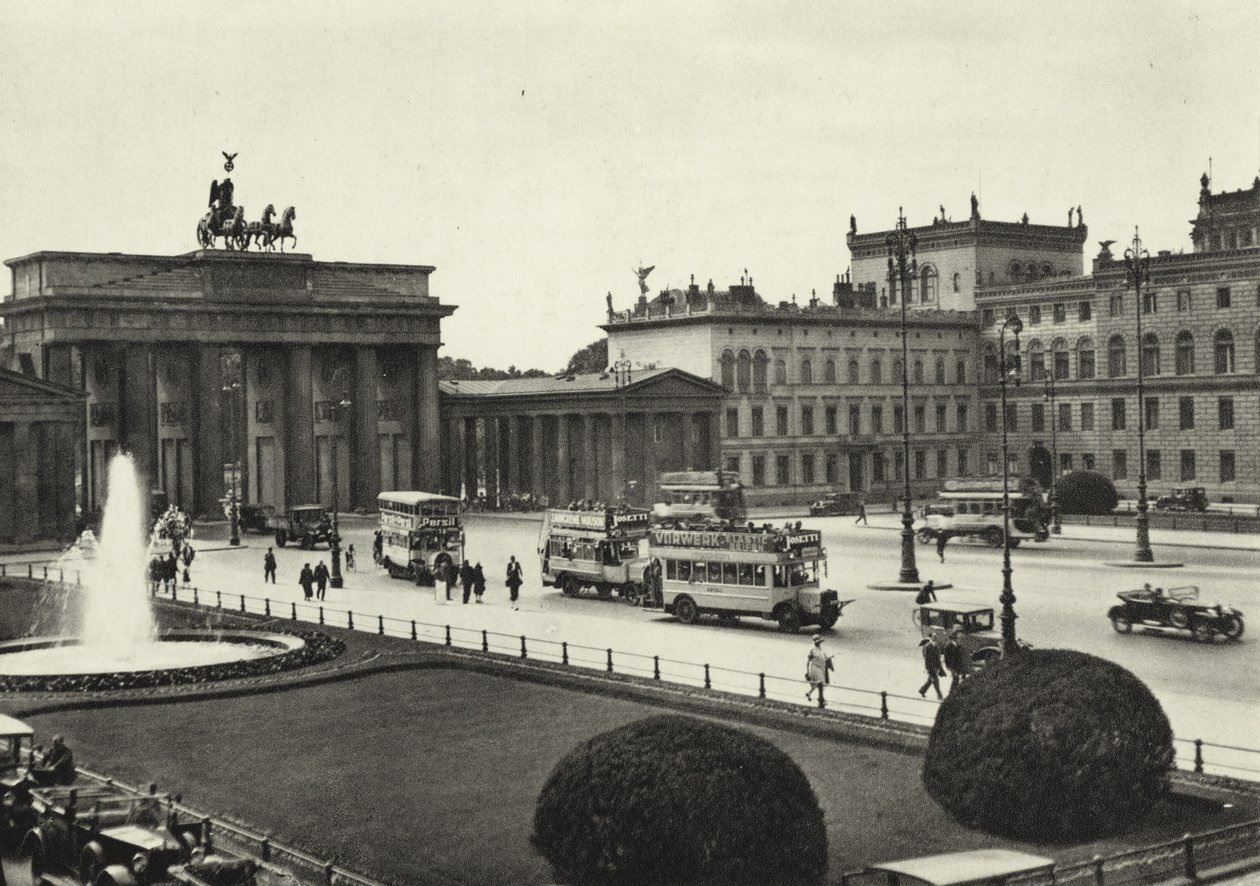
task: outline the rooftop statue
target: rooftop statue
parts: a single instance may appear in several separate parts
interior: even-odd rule
[[[640,267],[633,270],[638,279],[638,284],[640,288],[641,294],[646,295],[649,289],[645,281],[655,266],[650,266],[646,268]]]
[[[293,223],[296,214],[293,206],[285,208],[279,223],[272,221],[276,211],[273,204],[267,204],[260,221],[245,223],[244,208],[234,205],[234,185],[229,177],[220,182],[216,179],[211,184],[208,204],[209,210],[197,225],[196,234],[199,245],[204,249],[214,248],[216,240],[222,236],[224,248],[230,250],[247,250],[252,243],[262,250],[274,251],[277,241],[283,253],[286,239],[291,239],[296,247]],[[224,168],[228,173],[233,170],[236,153],[221,152],[225,159]]]

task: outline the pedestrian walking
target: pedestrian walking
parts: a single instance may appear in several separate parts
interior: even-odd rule
[[[374,563],[379,565],[381,561],[383,552],[383,532],[379,529],[375,531],[373,543],[373,557]]]
[[[356,566],[356,559],[355,548],[353,544],[350,544],[347,549],[346,554],[346,563],[347,571],[357,571]]]
[[[919,694],[925,697],[927,689],[930,687],[934,689],[939,700],[943,700],[939,680],[940,676],[946,676],[946,672],[942,666],[941,653],[936,643],[931,638],[924,638],[920,643],[927,680],[919,690]]]
[[[458,583],[460,574],[458,565],[452,560],[448,560],[442,568],[446,579],[445,590],[445,601],[451,602],[451,588]]]
[[[869,525],[867,522],[867,516],[864,499],[859,504],[857,519],[855,519],[855,525],[859,523],[865,525]]]
[[[473,591],[476,603],[480,604],[485,590],[486,580],[483,568],[481,563],[477,562],[473,569]]]
[[[316,566],[313,574],[316,584],[316,595],[318,600],[324,600],[329,577],[329,570],[322,559]]]
[[[951,631],[942,655],[945,667],[949,670],[951,677],[949,693],[956,689],[957,685],[968,677],[962,649],[958,642],[958,637],[961,632],[960,628],[956,626]]]
[[[936,542],[936,549],[940,562],[944,563],[945,559],[944,554],[946,545],[949,537],[943,532],[937,533]]]
[[[505,584],[509,588],[510,594],[510,601],[513,609],[518,609],[518,604],[519,590],[523,582],[523,572],[520,564],[512,555],[510,558],[507,568],[506,580]]]
[[[812,638],[813,645],[808,653],[805,679],[809,685],[806,698],[811,699],[815,690],[819,691],[821,697],[823,683],[829,683],[829,674],[833,667],[832,662],[832,657],[822,649],[822,636],[816,633]]]
[[[264,557],[264,584],[269,580],[274,585],[276,581],[276,573],[277,565],[275,555],[272,547],[269,547]]]
[[[313,596],[314,574],[309,563],[305,563],[299,575],[299,583],[303,589],[305,600],[311,600]]]
[[[465,560],[460,569],[459,575],[461,584],[463,589],[462,600],[463,604],[468,604],[475,580],[475,574],[471,561]]]
[[[915,601],[916,605],[925,605],[930,602],[936,602],[937,599],[934,585],[934,581],[929,579],[917,595]]]

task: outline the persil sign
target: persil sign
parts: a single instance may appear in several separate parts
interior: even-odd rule
[[[418,519],[417,528],[454,528],[457,524],[457,518],[453,515],[447,515],[443,516],[423,516]]]

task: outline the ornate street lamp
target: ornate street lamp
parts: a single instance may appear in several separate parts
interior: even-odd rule
[[[624,432],[627,423],[626,404],[626,389],[631,381],[632,361],[625,356],[624,351],[622,351],[620,358],[611,363],[610,367],[614,374],[614,380],[615,386],[619,393],[621,416],[621,426]],[[624,505],[629,506],[632,487],[632,482],[622,476],[625,483],[620,493]],[[614,445],[625,447],[624,440],[614,441]]]
[[[231,494],[229,507],[230,525],[229,546],[240,546],[239,523],[239,511],[237,479],[240,467],[238,432],[238,419],[239,405],[238,400],[241,390],[241,383],[235,380],[222,387],[223,392],[229,394],[230,406],[228,428],[229,444],[232,450],[231,477]]]
[[[900,584],[918,584],[919,578],[915,555],[914,519],[911,504],[910,461],[910,407],[908,391],[909,364],[908,357],[907,305],[911,282],[918,271],[915,254],[917,239],[907,228],[903,210],[899,207],[899,217],[896,228],[885,237],[888,253],[888,274],[891,288],[900,280],[900,328],[902,344],[902,430],[904,485],[904,507],[902,515]]]
[[[1142,344],[1143,284],[1150,285],[1150,255],[1142,246],[1136,225],[1133,243],[1124,253],[1127,282],[1134,287],[1136,304],[1138,433],[1139,447],[1139,466],[1135,562],[1150,563],[1154,560],[1149,538],[1149,524],[1146,483],[1144,430],[1146,421],[1144,395],[1144,358]]]
[[[341,413],[351,405],[351,400],[343,394],[345,387],[344,380],[345,372],[344,368],[338,368],[333,374],[330,385],[334,399],[332,403],[332,441],[331,446],[333,507],[332,522],[332,532],[330,540],[330,552],[332,564],[330,578],[330,586],[340,589],[345,585],[341,570],[341,554],[338,516],[339,508],[339,492],[337,443]]]
[[[1051,514],[1051,524],[1050,531],[1054,534],[1061,534],[1062,530],[1061,525],[1057,493],[1057,477],[1060,469],[1057,448],[1056,383],[1052,359],[1048,368],[1044,367],[1044,388],[1043,401],[1048,402],[1051,416],[1052,452],[1052,470],[1049,494]]]
[[[1011,580],[1012,575],[1010,534],[1011,508],[1009,489],[1009,478],[1008,407],[1007,394],[1008,382],[1012,380],[1017,388],[1020,384],[1019,336],[1023,325],[1017,314],[1013,312],[1003,322],[999,330],[999,375],[1001,396],[1002,446],[1003,528],[1003,588],[999,600],[1002,605],[1001,620],[1002,649],[1003,655],[1015,653],[1019,648],[1016,638],[1015,622],[1017,617],[1014,610],[1015,597]],[[1013,334],[1013,350],[1008,359],[1006,348],[1006,334],[1008,330]]]

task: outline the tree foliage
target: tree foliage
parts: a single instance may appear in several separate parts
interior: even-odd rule
[[[603,338],[586,346],[573,354],[569,360],[565,370],[566,374],[600,373],[605,371],[609,366],[608,356],[607,339]]]
[[[1085,653],[1063,650],[1025,650],[991,665],[953,691],[941,707],[931,734],[922,777],[928,793],[962,824],[995,834],[1035,841],[1092,839],[1128,830],[1166,793],[1174,756],[1171,727],[1159,703],[1141,680],[1120,666]]]
[[[550,374],[540,369],[530,369],[522,371],[513,365],[506,370],[501,370],[489,367],[477,368],[467,359],[442,356],[438,359],[437,371],[439,380],[502,380],[506,379],[546,377]]]
[[[735,729],[689,717],[666,715],[645,719],[595,737],[563,757],[537,799],[532,844],[551,864],[556,881],[568,884],[780,884],[819,883],[827,871],[827,841],[822,812],[807,778],[787,755],[763,739]]]
[[[1064,514],[1103,515],[1111,513],[1118,505],[1119,499],[1115,486],[1111,479],[1100,473],[1084,470],[1071,472],[1057,481],[1056,488],[1060,512]]]

